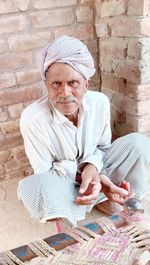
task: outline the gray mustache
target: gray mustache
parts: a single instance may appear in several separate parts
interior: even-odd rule
[[[72,97],[63,98],[65,97],[59,97],[56,101],[56,103],[66,103],[77,102],[77,99],[75,97],[71,96]]]

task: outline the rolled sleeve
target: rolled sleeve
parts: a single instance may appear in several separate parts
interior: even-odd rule
[[[98,172],[99,173],[100,173],[102,168],[103,168],[103,158],[105,154],[105,153],[99,150],[97,150],[97,154],[92,155],[88,156],[85,160],[80,163],[78,167],[78,172],[81,173],[84,166],[84,165],[88,163],[88,164],[92,164],[93,165],[97,168]]]
[[[97,105],[97,109],[95,109],[95,116],[100,118],[99,123],[98,120],[94,123],[90,122],[90,126],[88,128],[88,132],[86,131],[87,135],[89,133],[88,137],[86,137],[87,141],[85,143],[85,151],[83,155],[80,159],[78,167],[78,172],[81,173],[85,163],[86,165],[87,163],[92,164],[97,168],[98,172],[99,173],[100,173],[103,167],[104,163],[104,158],[107,151],[111,145],[111,139],[112,133],[111,135],[110,118],[110,104],[108,99],[105,95],[101,98],[103,99],[101,105]],[[91,131],[91,136],[90,134]]]

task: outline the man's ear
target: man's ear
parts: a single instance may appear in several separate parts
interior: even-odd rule
[[[44,80],[44,83],[47,89],[47,80]]]
[[[91,80],[87,80],[87,89],[89,87],[90,81]]]
[[[89,84],[90,80],[86,80],[85,89],[85,93],[86,93],[89,86]]]

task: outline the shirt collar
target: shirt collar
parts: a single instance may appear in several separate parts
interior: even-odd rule
[[[54,122],[54,123],[58,124],[62,124],[68,122],[68,119],[59,111],[49,102],[49,106],[52,111],[52,118]],[[87,112],[91,110],[92,104],[91,106],[91,101],[89,101],[89,98],[85,95],[83,99],[81,107],[79,111],[79,114],[80,116],[83,115],[83,117],[86,113]]]

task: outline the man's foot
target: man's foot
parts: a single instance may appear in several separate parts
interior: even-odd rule
[[[118,213],[122,211],[123,210],[123,206],[122,206],[119,204],[115,202],[112,202],[108,200],[106,200],[96,205],[96,209],[98,209],[100,211],[109,215],[113,215],[114,213]]]

